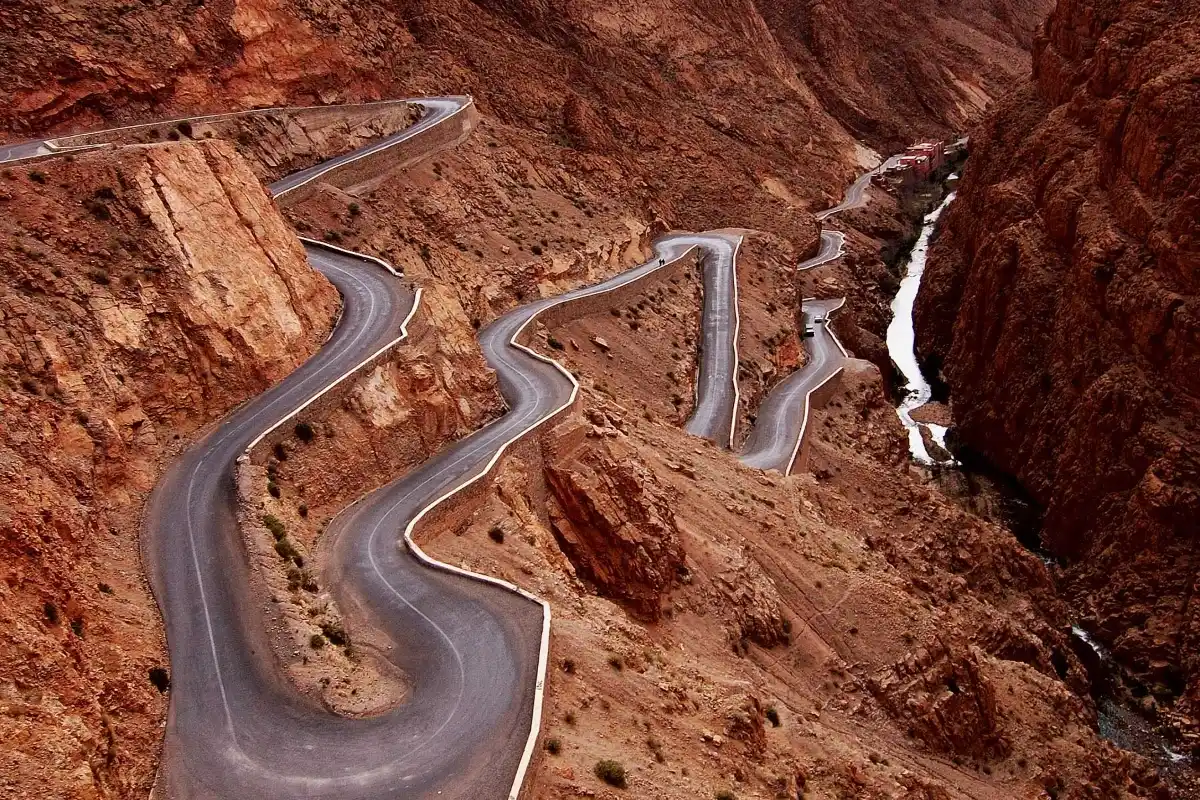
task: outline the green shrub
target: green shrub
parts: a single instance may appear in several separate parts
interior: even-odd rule
[[[561,751],[562,745],[560,740],[556,737],[549,737],[544,744],[544,749],[552,755],[558,755]]]
[[[323,648],[326,642],[325,637],[318,633],[313,633],[309,641],[311,649],[319,649]]]
[[[319,585],[315,579],[308,570],[302,569],[300,572],[301,579],[300,583],[303,589],[308,592],[315,593],[319,591]]]
[[[563,343],[554,336],[549,336],[547,342],[549,346],[553,349],[561,351],[565,349]]]
[[[273,448],[273,453],[276,459],[281,462],[286,460],[288,455],[287,449],[283,442],[277,442]]]
[[[46,181],[46,177],[44,173],[38,170],[34,170],[28,173],[29,180],[39,184],[44,184]]]
[[[494,524],[489,530],[489,536],[495,543],[502,544],[505,540],[505,530],[498,524]]]
[[[349,641],[348,635],[339,622],[327,621],[321,624],[321,629],[323,633],[329,641],[336,645],[346,645]]]
[[[51,602],[46,602],[43,606],[44,615],[49,623],[52,625],[56,625],[59,620],[59,615],[58,610],[55,604]]]
[[[736,796],[732,790],[728,789],[717,790],[714,796],[716,800],[736,800]]]
[[[348,207],[349,214],[352,216],[357,216],[361,214],[361,209],[360,205],[356,202],[351,202]]]
[[[535,255],[540,256],[543,251],[541,246],[537,244],[531,246],[531,252]]]
[[[292,543],[285,537],[275,542],[274,549],[281,559],[286,561],[295,559],[299,554]]]
[[[114,594],[112,587],[108,583],[102,582],[98,584],[98,590],[102,593],[110,595]]]
[[[267,488],[270,495],[274,498],[279,499],[281,496],[281,490],[277,483],[269,479]]]
[[[263,524],[272,534],[276,540],[282,540],[286,535],[286,529],[284,524],[279,518],[272,514],[264,514],[262,518]]]
[[[299,515],[303,518],[307,518],[309,511],[307,504],[301,503],[298,507],[298,511]]]
[[[626,771],[621,763],[610,759],[603,759],[598,761],[594,768],[594,774],[600,779],[606,783],[617,788],[625,788],[627,784],[627,778]]]
[[[82,639],[84,635],[84,622],[81,617],[72,618],[70,625],[73,632],[77,637]]]

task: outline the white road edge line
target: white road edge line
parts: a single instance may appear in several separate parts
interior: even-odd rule
[[[346,255],[356,258],[370,261],[382,267],[395,277],[400,278],[404,277],[403,273],[397,270],[389,263],[379,258],[365,254],[332,245],[323,241],[301,236],[300,240],[311,245],[334,251]]]
[[[740,334],[740,308],[737,267],[737,256],[744,238],[739,234],[731,258],[731,268],[733,288],[733,306],[735,325],[733,336],[733,352],[734,358],[731,371],[734,394],[734,398],[728,442],[729,449],[733,450],[740,404],[740,393],[739,380],[740,370],[738,341]]]

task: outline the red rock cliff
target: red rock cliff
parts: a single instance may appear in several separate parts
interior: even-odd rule
[[[1067,563],[1066,584],[1088,618],[1124,660],[1165,695],[1189,688],[1193,705],[1200,695],[1200,616],[1191,602],[1200,572],[1200,428],[1200,242],[1196,225],[1200,215],[1200,3],[1139,0],[1060,0],[1035,45],[1033,80],[1000,103],[977,133],[962,187],[934,249],[916,311],[919,350],[941,364],[952,386],[961,439],[1018,479],[1046,509],[1043,542]]]

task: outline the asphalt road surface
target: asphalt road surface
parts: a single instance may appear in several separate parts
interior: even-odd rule
[[[737,385],[737,337],[739,329],[737,294],[736,255],[742,239],[740,235],[714,231],[701,234],[674,234],[660,240],[659,245],[696,247],[700,250],[703,275],[703,298],[700,351],[697,356],[696,400],[694,410],[685,427],[689,433],[712,440],[722,447],[731,447],[739,396]]]
[[[393,146],[437,125],[463,108],[471,101],[465,97],[444,97],[415,99],[425,110],[423,116],[408,128],[363,147],[291,174],[270,185],[269,190],[276,198],[314,180],[327,173],[348,163]]]
[[[814,330],[814,336],[803,340],[808,361],[772,389],[760,404],[755,424],[744,445],[740,458],[746,465],[765,470],[775,469],[785,473],[789,472],[809,415],[808,395],[842,366],[844,356],[828,329],[828,322],[816,323],[817,318],[828,320],[828,314],[843,304],[844,299],[807,301],[803,308],[804,325]]]
[[[332,559],[323,578],[352,622],[352,635],[367,625],[386,658],[407,677],[409,692],[399,708],[368,720],[335,715],[295,692],[270,651],[262,609],[257,607],[236,514],[235,464],[251,441],[379,348],[397,338],[414,301],[413,293],[375,263],[316,244],[306,246],[310,262],[336,285],[343,298],[343,316],[327,344],[286,379],[239,408],[170,467],[148,501],[143,545],[149,575],[166,624],[172,667],[171,703],[156,796],[178,798],[294,798],[507,797],[530,730],[542,624],[542,605],[500,587],[425,567],[402,545],[401,533],[418,513],[487,469],[500,449],[567,405],[575,387],[565,371],[509,342],[540,310],[641,280],[699,246],[705,272],[705,337],[692,430],[728,444],[737,397],[735,384],[737,315],[734,258],[741,236],[676,234],[658,243],[654,259],[597,285],[526,305],[499,318],[480,333],[481,345],[509,406],[508,413],[342,512],[330,525]],[[287,177],[270,187],[276,196],[318,178],[331,169],[409,138],[456,113],[466,98],[420,100],[428,112],[417,124],[394,136]],[[5,148],[6,157],[21,157],[44,149],[41,142]]]
[[[524,368],[504,370],[521,389],[509,414],[350,508],[330,526],[333,556],[324,581],[357,625],[373,627],[373,640],[387,642],[380,654],[404,673],[410,686],[405,702],[391,712],[364,721],[336,715],[295,693],[270,652],[260,610],[249,592],[250,576],[236,520],[234,464],[253,438],[397,336],[414,300],[402,282],[369,261],[310,244],[309,261],[335,284],[344,298],[342,319],[328,344],[281,383],[240,408],[176,462],[156,488],[148,507],[144,543],[150,575],[166,623],[172,668],[172,697],[158,789],[160,796],[186,798],[318,798],[507,797],[530,730],[542,624],[542,606],[503,588],[423,567],[399,540],[408,521],[420,510],[482,469],[509,432],[533,423],[569,382],[551,366],[516,351],[502,353]],[[412,136],[450,115],[462,103],[449,99],[425,101],[431,112],[407,131],[334,160],[340,164]],[[316,178],[331,167],[327,163],[271,187],[277,194]]]

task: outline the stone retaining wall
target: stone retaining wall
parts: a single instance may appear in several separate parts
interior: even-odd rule
[[[311,196],[321,184],[330,184],[343,189],[380,182],[389,172],[402,169],[457,145],[466,139],[478,124],[479,114],[473,101],[452,116],[412,137],[353,161],[337,166],[315,180],[279,195],[276,202],[285,207],[295,204]]]

